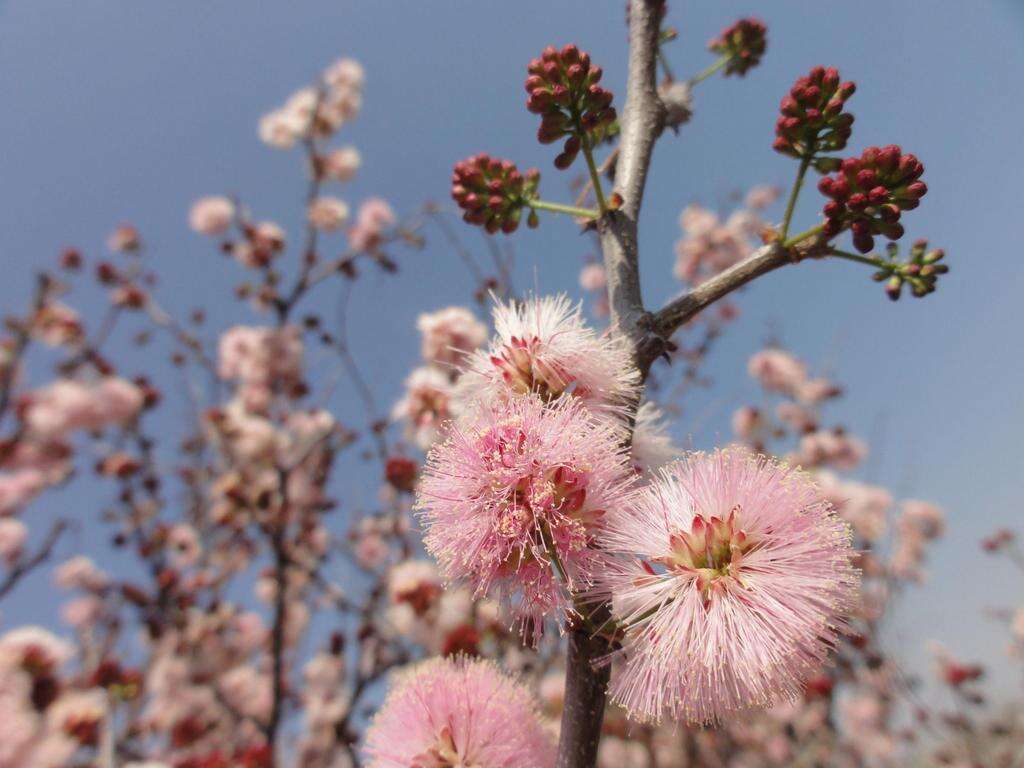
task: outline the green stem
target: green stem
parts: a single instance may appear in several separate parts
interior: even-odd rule
[[[714,63],[690,79],[689,84],[694,86],[705,80],[715,74],[731,60],[731,56],[726,55],[721,57]]]
[[[783,247],[788,248],[806,240],[819,234],[824,228],[824,224],[820,224],[788,239],[783,242]]]
[[[888,265],[882,260],[833,248],[829,248],[828,255],[834,256],[870,266],[874,268],[885,269]]]
[[[664,71],[666,77],[668,81],[674,81],[674,74],[659,42],[657,53],[657,57]]]
[[[587,164],[599,210],[601,215],[606,214],[608,210],[601,183],[599,173],[592,154],[589,137],[584,132],[582,135],[582,150]]]
[[[592,209],[584,208],[536,199],[527,201],[527,205],[534,209],[548,211],[586,218],[596,218],[600,215],[599,211]]]
[[[797,200],[813,155],[813,146],[801,159],[797,175],[789,195],[785,212],[782,224],[781,237],[784,241],[787,236]]]

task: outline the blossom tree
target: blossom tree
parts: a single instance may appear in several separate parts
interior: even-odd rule
[[[290,234],[238,196],[202,196],[188,212],[188,225],[241,270],[235,293],[257,320],[209,334],[201,311],[184,320],[163,306],[142,233],[129,223],[117,227],[98,261],[71,247],[38,279],[30,307],[7,321],[0,366],[0,601],[54,560],[75,521],[61,518],[39,535],[28,535],[36,497],[93,476],[110,498],[98,517],[114,549],[135,562],[129,572],[103,566],[100,554],[77,554],[52,569],[67,633],[23,625],[0,633],[0,766],[411,768],[532,768],[1018,765],[1024,737],[1020,704],[996,712],[980,688],[985,669],[935,645],[936,671],[949,703],[924,703],[885,646],[883,628],[898,595],[926,576],[930,544],[945,533],[942,509],[848,477],[869,446],[827,413],[843,388],[777,343],[754,352],[747,367],[764,400],[735,410],[731,443],[689,453],[675,447],[666,419],[692,387],[706,385],[702,364],[738,316],[740,289],[767,272],[830,258],[866,267],[891,300],[929,295],[947,270],[943,252],[919,238],[901,256],[905,217],[926,195],[922,162],[895,144],[850,153],[855,85],[824,65],[798,77],[781,99],[773,149],[794,160],[794,181],[783,202],[777,189],[757,185],[727,218],[694,202],[681,212],[674,273],[682,290],[662,308],[645,306],[640,288],[639,216],[654,146],[685,130],[697,89],[714,77],[748,77],[767,52],[767,28],[755,18],[736,21],[710,42],[711,65],[687,80],[676,79],[669,60],[675,33],[662,0],[630,0],[626,96],[618,100],[602,83],[603,69],[578,45],[549,46],[525,66],[526,109],[539,117],[538,141],[557,145],[556,170],[581,170],[576,199],[560,203],[541,196],[541,173],[483,153],[455,163],[450,194],[465,222],[498,239],[526,226],[576,226],[601,252],[579,275],[594,320],[557,288],[547,296],[515,292],[509,252],[493,246],[487,268],[464,244],[446,209],[433,203],[400,217],[382,197],[365,199],[352,209],[339,190],[360,171],[360,152],[335,140],[361,110],[365,73],[356,61],[342,58],[258,122],[259,137],[270,147],[299,154],[308,177],[302,232]],[[348,304],[366,269],[399,276],[405,254],[436,234],[451,245],[475,283],[468,306],[425,308],[417,323],[422,359],[389,410],[352,352]],[[172,440],[154,429],[151,414],[167,406],[172,386],[136,372],[110,337],[124,327],[139,347],[164,343],[180,376],[189,418]],[[342,425],[324,404],[340,380],[359,398],[364,422]],[[795,204],[813,175],[823,199],[821,219],[799,229]],[[107,311],[93,326],[64,300],[89,289],[104,292]],[[982,546],[1011,565],[1023,563],[1014,531],[997,531]],[[1024,613],[1013,607],[990,607],[1008,629],[1017,659],[1024,644]],[[339,298],[336,316],[324,314],[310,297],[331,285]],[[351,462],[365,487],[331,481],[343,462]],[[325,357],[338,375],[317,380],[311,360]],[[490,304],[492,327],[477,317]]]

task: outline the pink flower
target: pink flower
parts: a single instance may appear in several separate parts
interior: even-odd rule
[[[310,204],[307,213],[308,222],[315,228],[325,232],[336,231],[344,226],[348,221],[350,214],[348,205],[342,200],[332,197],[324,196],[316,199]]]
[[[587,292],[595,292],[603,290],[606,286],[606,276],[604,268],[602,264],[594,263],[588,263],[580,270],[579,281],[580,287]]]
[[[11,668],[31,665],[32,669],[40,673],[52,674],[72,657],[74,651],[71,645],[39,626],[23,626],[9,631],[0,637],[0,672]]]
[[[469,581],[478,596],[493,590],[523,618],[540,619],[552,610],[566,611],[572,608],[553,570],[560,567],[569,590],[588,588],[602,556],[590,546],[605,514],[623,504],[631,479],[614,424],[595,421],[578,400],[566,398],[547,405],[537,397],[522,397],[502,404],[483,406],[465,422],[452,427],[446,439],[432,449],[421,477],[417,505],[426,524],[425,547],[438,559],[445,579]]]
[[[468,354],[475,351],[486,342],[488,334],[486,326],[477,320],[470,310],[459,306],[451,306],[429,313],[420,314],[417,320],[417,328],[422,335],[421,352],[424,359],[428,362],[443,366],[454,365],[462,362]]]
[[[230,227],[234,217],[235,209],[234,203],[228,198],[221,196],[201,198],[194,203],[189,213],[189,225],[196,233],[212,236],[224,234]]]
[[[459,381],[460,394],[466,401],[502,399],[533,392],[549,402],[567,392],[584,401],[592,410],[615,413],[636,394],[640,376],[633,364],[630,348],[624,338],[613,333],[600,336],[584,324],[579,306],[573,306],[564,294],[555,297],[531,298],[519,303],[499,304],[494,309],[495,335],[487,352],[480,352],[468,359],[468,368]]]
[[[54,582],[60,589],[80,589],[94,591],[103,589],[110,583],[107,575],[97,567],[91,559],[83,555],[70,558],[54,570]]]
[[[831,466],[841,470],[850,470],[859,465],[867,455],[868,447],[863,441],[840,430],[819,430],[804,435],[799,444],[799,450],[794,459],[806,467]]]
[[[21,556],[27,536],[27,528],[20,520],[7,518],[0,518],[0,560],[10,565],[17,561]]]
[[[778,198],[780,194],[780,190],[777,186],[769,185],[758,185],[751,188],[748,192],[745,199],[745,204],[748,208],[756,210],[762,210],[773,204]]]
[[[26,504],[47,487],[47,480],[43,473],[35,469],[25,469],[14,472],[8,473],[0,473],[0,516],[10,515]]]
[[[751,377],[756,379],[765,390],[794,395],[807,379],[806,366],[785,350],[771,348],[760,351],[752,356],[748,362],[748,372]]]
[[[926,540],[934,540],[945,534],[945,517],[941,508],[928,502],[918,500],[908,499],[901,503],[902,514],[898,522],[899,529],[906,535],[916,535]]]
[[[759,409],[751,406],[744,406],[734,411],[731,421],[732,428],[734,433],[740,440],[749,441],[754,439],[765,425],[765,421],[763,416]]]
[[[103,604],[99,599],[92,595],[88,595],[68,601],[61,607],[61,617],[64,622],[75,629],[80,630],[95,623],[102,614]]]
[[[682,452],[672,441],[665,424],[661,410],[653,403],[649,401],[643,403],[637,411],[631,443],[631,458],[634,469],[640,474],[650,476],[667,464],[680,456]]]
[[[385,230],[395,225],[397,219],[392,208],[385,200],[378,198],[371,198],[366,200],[361,204],[356,217],[356,222],[348,232],[349,243],[352,249],[358,251],[371,251],[378,247]]]
[[[429,367],[421,367],[412,371],[405,383],[406,393],[393,407],[392,418],[407,421],[406,435],[422,450],[428,450],[437,438],[440,425],[451,416],[451,402],[453,386],[448,376],[437,368]]]
[[[137,386],[121,378],[108,376],[94,383],[85,383],[70,379],[59,380],[28,395],[24,418],[26,425],[36,437],[48,439],[56,438],[76,429],[97,430],[109,425],[123,425],[135,418],[144,405],[144,395]]]
[[[611,566],[597,592],[612,595],[613,614],[624,629],[622,665],[611,686],[611,696],[637,720],[656,721],[666,715],[694,722],[712,722],[734,711],[798,698],[805,678],[818,671],[846,625],[846,617],[856,602],[859,574],[851,564],[850,532],[806,475],[740,449],[695,455],[670,467],[620,514],[609,515],[600,541],[608,550],[638,554],[643,561]]]
[[[185,569],[195,564],[198,560],[202,549],[197,531],[189,524],[178,524],[171,527],[167,535],[167,545],[172,563],[178,569]]]
[[[828,471],[819,471],[816,476],[824,494],[843,519],[849,522],[857,536],[869,542],[877,541],[884,535],[887,525],[887,513],[893,503],[892,495],[883,488],[855,481],[841,480]]]
[[[359,152],[354,146],[345,146],[328,153],[323,159],[323,173],[326,178],[342,182],[350,181],[354,177],[361,164],[361,157]]]
[[[517,681],[501,673],[492,662],[457,659],[430,659],[397,675],[390,691],[367,732],[365,751],[370,768],[440,768],[444,766],[468,766],[486,768],[549,768],[554,765],[555,749],[553,740],[538,715],[533,696]]]

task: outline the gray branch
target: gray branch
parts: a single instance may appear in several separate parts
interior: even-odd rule
[[[606,274],[612,324],[633,342],[637,362],[644,374],[659,352],[660,337],[652,333],[650,317],[643,307],[639,278],[637,226],[647,174],[654,145],[665,125],[665,108],[656,91],[657,51],[661,0],[630,0],[630,47],[626,101],[621,120],[622,130],[615,176],[615,191],[621,198],[621,206],[600,219],[598,227]],[[597,664],[610,650],[609,642],[577,626],[569,633],[565,692],[557,766],[561,768],[592,768],[596,763],[606,699],[609,666]]]

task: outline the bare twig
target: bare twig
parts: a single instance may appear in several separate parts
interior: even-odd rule
[[[58,540],[69,525],[65,520],[59,520],[54,523],[46,537],[35,554],[28,558],[20,560],[8,573],[0,585],[0,600],[4,599],[16,586],[22,578],[49,559]]]

